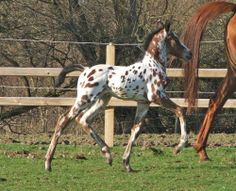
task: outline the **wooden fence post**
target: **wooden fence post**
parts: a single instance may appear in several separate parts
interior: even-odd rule
[[[106,143],[109,147],[113,147],[114,129],[114,109],[112,109],[110,108],[105,110],[105,133],[104,131],[105,137],[105,141]],[[108,44],[106,48],[106,64],[115,65],[115,46],[111,43]]]

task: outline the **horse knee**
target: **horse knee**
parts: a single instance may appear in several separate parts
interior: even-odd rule
[[[184,113],[183,108],[179,107],[177,108],[175,113],[178,118],[180,117],[184,117]]]
[[[85,124],[85,122],[86,122],[83,118],[84,113],[82,112],[81,111],[75,119],[76,122],[81,125]]]

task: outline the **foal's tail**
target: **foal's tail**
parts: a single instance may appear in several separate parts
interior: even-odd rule
[[[193,58],[192,59],[189,63],[185,65],[185,97],[188,101],[188,111],[190,111],[195,107],[197,103],[196,102],[198,86],[198,75],[197,75],[199,63],[199,53],[200,41],[203,33],[209,20],[210,20],[216,17],[221,14],[231,12],[235,12],[236,10],[236,4],[222,1],[215,1],[217,2],[212,2],[205,4],[198,9],[192,16],[187,24],[183,34],[182,35],[182,39],[185,45],[190,48],[193,54]]]
[[[83,65],[79,64],[73,64],[71,65],[65,66],[59,74],[57,78],[55,83],[55,87],[59,87],[64,81],[67,74],[74,71],[81,71],[81,72],[86,68]]]

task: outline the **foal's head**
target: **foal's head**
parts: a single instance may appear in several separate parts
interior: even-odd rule
[[[166,40],[167,44],[167,52],[172,55],[177,57],[180,58],[184,59],[186,61],[190,60],[192,57],[192,53],[190,49],[180,41],[176,34],[174,32],[170,31],[167,36]]]
[[[171,23],[167,22],[164,24],[158,20],[157,25],[157,30],[148,35],[147,39],[144,45],[144,47],[149,54],[161,63],[163,63],[166,61],[167,57],[168,54],[181,58],[187,61],[191,59],[192,58],[192,54],[189,48],[186,47],[179,39],[175,33],[170,30],[170,24]]]

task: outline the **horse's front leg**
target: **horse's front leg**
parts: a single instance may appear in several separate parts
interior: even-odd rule
[[[175,154],[179,153],[182,149],[186,146],[188,139],[186,128],[186,122],[184,113],[182,108],[169,99],[167,96],[164,96],[164,97],[160,99],[160,104],[165,108],[173,112],[175,112],[176,115],[179,119],[181,131],[181,135],[179,144],[176,146],[173,152]]]
[[[129,172],[133,171],[130,165],[130,157],[132,149],[132,147],[140,132],[141,127],[143,123],[143,120],[147,113],[149,108],[149,104],[145,103],[138,103],[136,113],[134,124],[131,130],[131,134],[130,138],[128,142],[128,144],[125,151],[123,155],[123,162],[124,168],[125,168],[127,172]]]
[[[183,109],[181,107],[177,106],[176,111],[175,110],[176,115],[179,119],[181,132],[180,142],[179,143],[175,148],[173,152],[174,154],[178,154],[186,145],[188,141],[188,138],[186,128],[186,123],[185,116],[183,112]]]

